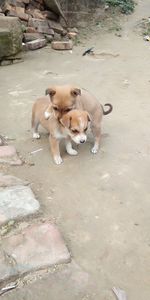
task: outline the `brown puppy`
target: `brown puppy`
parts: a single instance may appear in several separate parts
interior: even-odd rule
[[[40,123],[50,134],[49,139],[50,145],[53,158],[56,164],[62,164],[62,159],[60,155],[59,144],[60,140],[64,138],[66,139],[66,150],[68,154],[73,155],[77,155],[77,151],[72,148],[71,140],[73,140],[76,144],[85,143],[87,139],[86,132],[88,128],[88,124],[90,120],[89,114],[85,111],[77,110],[73,110],[67,113],[62,115],[62,117],[59,121],[55,118],[54,113],[52,107],[48,109],[50,114],[47,121],[44,116],[44,112],[46,111],[49,106],[49,97],[48,96],[38,99],[34,104],[32,110],[32,118],[33,138],[40,139],[40,135],[38,132],[38,127]]]
[[[105,106],[109,106],[109,109],[105,112],[102,106],[96,98],[86,90],[84,89],[75,88],[75,87],[68,85],[64,85],[62,86],[56,86],[48,88],[45,92],[46,94],[50,96],[50,104],[49,108],[45,112],[45,118],[48,119],[49,117],[49,111],[53,110],[55,116],[57,120],[61,119],[64,114],[73,109],[78,109],[87,111],[89,113],[91,121],[91,129],[93,133],[94,137],[95,140],[94,145],[91,149],[92,153],[97,153],[98,150],[100,145],[101,131],[101,124],[102,116],[105,115],[109,114],[112,110],[113,108],[111,104],[105,104]]]

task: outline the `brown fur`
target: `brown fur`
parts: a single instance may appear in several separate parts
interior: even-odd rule
[[[109,110],[108,111],[104,111],[104,109],[97,99],[85,89],[81,89],[68,85],[64,85],[62,86],[57,86],[51,87],[46,90],[46,94],[49,94],[50,98],[50,103],[49,107],[47,111],[48,112],[52,110],[54,111],[55,119],[60,120],[65,113],[73,109],[77,109],[84,110],[88,112],[91,120],[91,129],[93,133],[95,141],[94,146],[91,151],[96,154],[98,150],[100,145],[101,133],[101,126],[102,116],[111,112],[112,110],[112,105],[110,104],[106,104],[104,105],[109,106]]]
[[[50,109],[49,104],[49,96],[44,97],[40,98],[34,103],[32,110],[32,118],[33,138],[40,138],[38,131],[38,127],[40,123],[50,134],[49,139],[50,145],[53,158],[56,164],[60,164],[62,161],[59,148],[59,143],[62,138],[66,138],[66,148],[67,152],[71,155],[76,155],[77,151],[73,149],[72,150],[71,139],[78,143],[82,143],[86,141],[86,137],[85,133],[87,128],[88,128],[89,116],[86,111],[74,110],[62,115],[62,117],[59,121],[55,118],[54,113],[52,107]],[[45,119],[44,112],[49,108],[50,116],[48,120]]]

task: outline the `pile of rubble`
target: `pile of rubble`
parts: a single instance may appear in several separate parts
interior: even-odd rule
[[[52,48],[59,50],[68,50],[72,49],[73,44],[72,39],[76,36],[77,32],[70,32],[67,28],[67,22],[59,4],[58,1],[54,0],[4,0],[0,6],[0,63],[2,66],[1,61],[5,59],[1,54],[2,52],[6,53],[6,49],[5,44],[2,50],[1,48],[3,43],[7,40],[7,48],[11,48],[8,42],[11,34],[13,41],[15,35],[16,29],[13,30],[14,23],[18,21],[20,25],[21,30],[20,34],[18,30],[18,32],[16,40],[21,40],[24,50],[35,50],[42,47],[46,46],[47,42],[52,42]],[[6,56],[7,57],[16,54],[17,52],[13,51],[13,52]],[[13,60],[10,57],[9,61],[5,61],[4,65],[9,64],[9,62]],[[17,28],[20,26],[17,23]],[[18,48],[18,52],[21,50]],[[14,60],[16,61],[16,57]]]

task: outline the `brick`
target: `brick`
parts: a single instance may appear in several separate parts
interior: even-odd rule
[[[60,23],[50,20],[48,20],[49,27],[53,29],[56,33],[63,34],[64,30]]]
[[[21,234],[16,235],[6,238],[2,239],[2,248],[4,253],[6,253],[10,260],[6,263],[3,257],[3,253],[0,254],[0,262],[2,262],[3,268],[0,268],[0,281],[10,279],[11,268],[10,267],[12,264],[12,273],[17,272],[18,276],[22,275],[26,273],[45,268],[58,264],[66,263],[70,262],[70,254],[61,235],[56,226],[49,223],[42,224],[36,224],[29,226],[23,230]]]
[[[37,30],[33,27],[27,27],[26,29],[26,33],[37,33]]]
[[[5,60],[7,59],[3,60],[0,62],[0,66],[7,66],[12,64],[12,61],[10,60]],[[1,163],[1,159],[0,161]]]
[[[54,35],[54,41],[61,41],[62,39],[62,38],[61,34],[59,34],[55,32]]]
[[[29,15],[25,13],[17,13],[17,15],[20,19],[24,21],[28,21],[29,19]]]
[[[68,32],[67,36],[71,39],[74,40],[77,38],[77,33],[73,32]]]
[[[43,20],[45,19],[44,15],[42,14],[40,10],[36,9],[35,8],[32,12],[33,19],[34,18],[35,18]]]
[[[24,14],[25,12],[25,11],[24,7],[16,7],[15,9],[18,15],[19,14]]]
[[[47,42],[46,43],[46,39],[39,39],[26,43],[26,46],[28,50],[36,50],[45,46],[46,46]]]
[[[45,36],[39,33],[24,33],[23,37],[23,41],[26,43],[31,41],[39,39],[43,39],[44,37]]]
[[[58,21],[58,15],[57,15],[51,11],[41,11],[41,12],[45,18],[56,21]]]
[[[16,5],[17,7],[21,7],[25,9],[25,4],[21,1],[19,1],[17,0]]]
[[[19,185],[28,185],[28,182],[26,181],[24,181],[14,176],[8,175],[6,175],[2,173],[0,173],[0,187],[5,187]]]
[[[49,41],[50,43],[53,41],[54,37],[51,35],[45,35],[45,37],[48,43]]]
[[[30,0],[20,0],[24,2],[22,3],[29,4]]]
[[[10,9],[6,14],[8,15],[6,16],[13,17],[17,17],[17,13],[16,10],[12,9]]]
[[[49,28],[48,21],[49,20],[42,20],[33,18],[29,20],[28,25],[30,27],[34,27],[39,33],[43,33],[47,34],[54,35],[54,33],[53,29]]]
[[[52,48],[56,50],[71,50],[73,48],[73,44],[71,40],[67,41],[53,41],[51,44]]]
[[[0,188],[0,200],[1,198],[0,205],[0,226],[13,219],[19,219],[26,216],[30,215],[38,211],[39,207],[39,203],[38,202],[35,198],[33,193],[30,188],[31,187],[25,186],[20,185],[18,186],[13,186],[4,188]]]

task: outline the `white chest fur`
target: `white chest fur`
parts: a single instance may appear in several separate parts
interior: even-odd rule
[[[60,140],[67,137],[67,134],[64,132],[62,132],[57,129],[55,132],[54,137],[55,135],[55,138]]]

